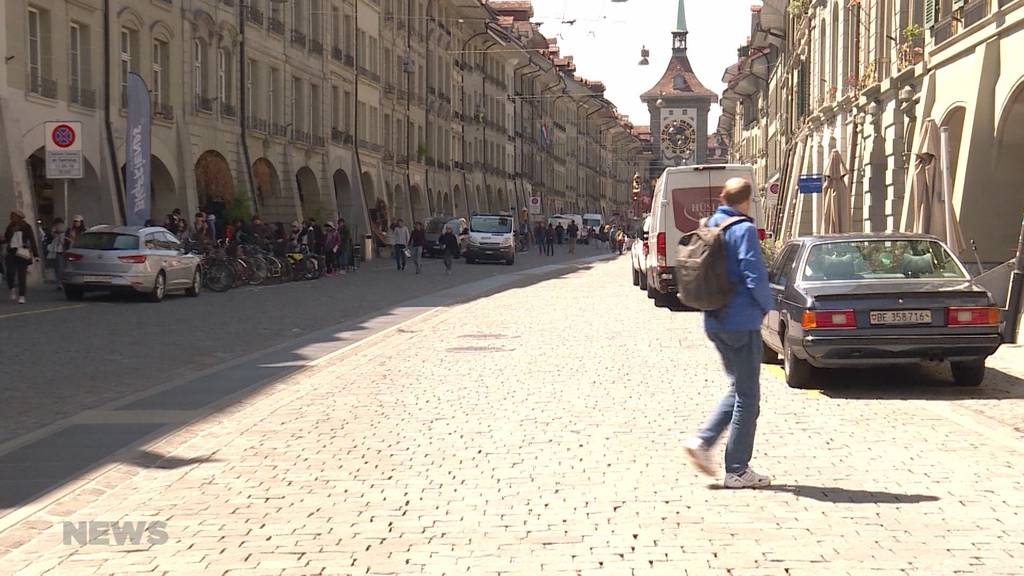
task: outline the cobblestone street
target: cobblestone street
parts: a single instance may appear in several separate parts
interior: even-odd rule
[[[1024,449],[1024,358],[1019,347],[1005,347],[990,363],[989,378],[979,390],[951,387],[947,369],[844,372],[823,393],[788,390],[777,367],[764,367],[761,410],[753,467],[775,478],[770,490],[729,491],[696,472],[683,455],[682,442],[698,426],[724,390],[719,358],[702,333],[699,316],[655,308],[642,292],[629,285],[629,259],[617,258],[508,288],[485,298],[434,309],[372,336],[354,348],[341,349],[231,405],[134,450],[131,455],[0,519],[0,574],[407,575],[632,575],[975,574],[988,576],[1024,574],[1024,506],[1020,462]],[[66,541],[62,521],[166,521],[167,543],[84,545]]]

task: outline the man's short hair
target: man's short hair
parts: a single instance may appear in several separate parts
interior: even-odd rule
[[[744,203],[750,199],[752,195],[752,184],[746,179],[737,177],[730,179],[726,182],[720,195],[722,201],[731,206],[736,206]]]

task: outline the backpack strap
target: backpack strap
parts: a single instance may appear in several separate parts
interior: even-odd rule
[[[747,216],[733,216],[724,220],[718,224],[717,228],[724,232],[727,229],[733,225],[743,221],[752,222],[754,221]]]

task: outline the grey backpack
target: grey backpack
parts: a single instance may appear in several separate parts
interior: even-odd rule
[[[746,216],[734,216],[724,220],[716,227],[707,227],[703,221],[697,229],[682,236],[677,249],[676,272],[677,296],[684,305],[697,310],[712,311],[724,308],[729,301],[735,289],[727,274],[727,254],[725,242],[725,231],[733,225],[743,221],[752,221]]]

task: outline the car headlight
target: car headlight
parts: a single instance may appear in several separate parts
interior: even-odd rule
[[[514,244],[514,237],[510,236],[504,236],[501,243],[504,246],[508,246]]]

